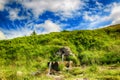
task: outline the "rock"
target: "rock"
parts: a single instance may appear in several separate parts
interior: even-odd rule
[[[17,71],[16,75],[18,76],[22,76],[23,74],[23,72],[21,71]]]
[[[87,78],[83,78],[83,80],[89,80]]]
[[[71,50],[70,49],[70,48],[65,46],[65,47],[59,49],[57,53],[58,54],[60,55],[65,54],[63,55],[68,56],[72,54]]]
[[[33,76],[37,76],[41,74],[41,72],[39,71],[35,71],[37,72],[32,72],[31,75]]]
[[[55,76],[54,80],[64,80],[62,76]]]

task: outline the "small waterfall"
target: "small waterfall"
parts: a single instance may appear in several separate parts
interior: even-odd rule
[[[64,60],[64,54],[62,54],[62,63]]]
[[[50,62],[49,65],[48,75],[50,75],[51,71],[51,66],[52,62]]]

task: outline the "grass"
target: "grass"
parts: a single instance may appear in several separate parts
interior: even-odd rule
[[[32,69],[27,69],[24,67],[19,68],[11,67],[9,66],[5,68],[6,67],[2,68],[1,66],[0,71],[0,80],[52,80],[56,79],[57,80],[57,78],[62,78],[64,80],[74,80],[86,78],[90,80],[120,80],[120,66],[119,66],[120,64],[115,64],[117,65],[106,65],[102,66],[98,65],[85,66],[75,67],[72,68],[68,71],[64,70],[55,75],[47,75],[47,71],[44,71],[44,72],[37,75],[32,75],[32,72],[34,72],[37,70],[30,68]]]
[[[120,24],[114,26],[103,28],[104,29],[88,30],[73,31],[67,32],[53,33],[42,35],[33,35],[26,37],[17,38],[10,40],[1,40],[0,43],[0,80],[53,80],[56,78],[61,77],[65,80],[74,80],[86,78],[90,80],[120,80],[120,52]],[[48,67],[47,63],[50,61],[61,61],[61,57],[56,55],[56,53],[60,48],[64,47],[65,46],[69,47],[74,55],[74,57],[69,56],[71,57],[65,58],[74,62],[73,66],[78,66],[71,68],[69,71],[64,69],[62,64],[60,67],[61,72],[60,72],[55,75],[50,76],[46,75],[48,71]]]

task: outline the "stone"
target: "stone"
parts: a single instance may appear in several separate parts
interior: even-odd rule
[[[37,72],[32,72],[31,75],[34,76],[38,76],[42,73],[39,71],[35,71]]]
[[[68,56],[72,54],[70,48],[68,47],[62,47],[64,48],[60,48],[57,52],[57,54],[61,55],[61,57],[64,53],[65,56]]]
[[[23,72],[21,71],[17,71],[16,75],[18,76],[22,76],[23,74]]]

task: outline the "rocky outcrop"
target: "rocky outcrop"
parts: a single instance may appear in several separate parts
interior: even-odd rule
[[[72,53],[70,49],[70,48],[65,46],[65,47],[59,49],[57,52],[58,55],[63,56],[61,55],[68,56],[72,54]]]

